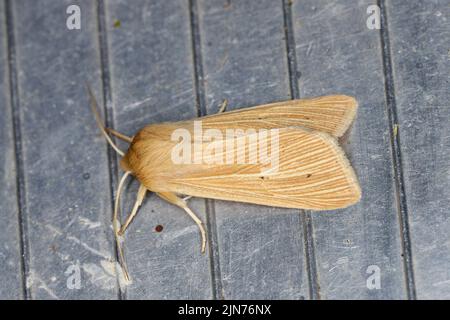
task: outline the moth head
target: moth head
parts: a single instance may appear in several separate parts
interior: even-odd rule
[[[140,130],[131,140],[129,146],[120,161],[120,166],[123,171],[129,172],[142,183],[146,185],[151,185],[151,178],[157,171],[161,164],[163,150],[167,149],[164,142],[163,142],[153,133],[159,130],[151,125]]]

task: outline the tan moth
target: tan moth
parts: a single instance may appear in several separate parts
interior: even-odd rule
[[[192,218],[199,227],[201,235],[201,252],[205,251],[206,233],[202,222],[189,207],[186,200],[191,197],[199,197],[257,204],[261,205],[312,210],[329,210],[343,208],[359,202],[361,191],[355,173],[337,141],[347,130],[355,117],[358,104],[353,97],[342,95],[325,96],[316,98],[291,100],[224,112],[225,103],[219,113],[191,120],[150,124],[138,131],[132,138],[113,130],[105,128],[100,118],[96,101],[88,87],[91,104],[97,123],[108,142],[121,157],[120,166],[125,171],[119,183],[115,204],[113,223],[119,254],[125,277],[129,279],[119,239],[133,219],[142,203],[147,191],[154,192],[164,200],[181,208]],[[122,225],[118,220],[120,197],[126,178],[131,175],[138,179],[140,185],[134,206]],[[126,153],[120,150],[112,140],[110,134],[130,144]],[[198,135],[199,127],[202,134]]]

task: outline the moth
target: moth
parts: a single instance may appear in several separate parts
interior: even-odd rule
[[[191,197],[198,197],[251,203],[260,205],[311,210],[328,210],[344,208],[358,202],[362,194],[356,175],[337,140],[346,132],[356,115],[358,104],[353,97],[342,95],[333,95],[314,98],[284,101],[225,112],[225,102],[217,114],[185,121],[150,124],[138,131],[132,138],[111,129],[105,128],[101,119],[95,97],[88,86],[90,102],[97,124],[110,145],[121,156],[120,165],[124,172],[119,182],[115,201],[113,223],[120,261],[126,280],[129,277],[119,239],[137,213],[148,190],[153,192],[166,201],[184,210],[198,226],[201,234],[201,252],[205,251],[206,233],[202,222],[189,207],[187,200]],[[141,183],[131,212],[122,225],[118,219],[120,197],[125,181],[131,174]],[[110,136],[114,136],[130,144],[126,153],[118,148]]]

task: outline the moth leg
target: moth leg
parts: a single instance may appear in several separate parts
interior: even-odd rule
[[[219,114],[224,112],[225,111],[228,104],[228,100],[227,99],[223,99],[225,100],[223,101],[221,106],[220,107],[218,112],[217,113]]]
[[[140,184],[140,186],[138,190],[136,200],[133,207],[132,212],[129,214],[124,223],[121,227],[118,233],[119,235],[123,235],[128,226],[137,213],[137,212],[143,201],[145,197],[146,193],[147,190],[143,184]]]
[[[185,200],[183,201],[186,201],[192,198],[192,196],[187,196],[181,199]]]
[[[175,194],[170,192],[161,192],[156,194],[158,195],[158,196],[172,204],[173,204],[181,208],[187,212],[189,216],[193,219],[200,229],[202,241],[201,249],[201,253],[205,253],[206,241],[206,233],[202,222],[196,215],[187,205],[184,199],[180,198]]]

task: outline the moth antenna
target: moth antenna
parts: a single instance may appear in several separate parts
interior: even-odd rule
[[[126,135],[119,132],[111,128],[106,128],[106,131],[111,134],[115,136],[120,139],[129,143],[131,143],[133,139],[133,137],[126,136]]]
[[[119,206],[120,200],[120,196],[126,179],[131,173],[130,171],[126,171],[122,176],[119,183],[117,191],[117,195],[115,201],[113,219],[113,226],[116,244],[117,246],[119,262],[123,271],[126,281],[130,281],[129,275],[124,256],[123,250],[121,245],[119,236],[120,228],[120,223],[118,219]]]
[[[143,184],[141,184],[138,191],[136,200],[131,213],[128,216],[119,231],[119,235],[123,235],[128,226],[131,222],[135,216],[145,197],[146,192],[147,190]]]
[[[93,113],[95,117],[96,122],[102,133],[108,142],[119,155],[124,156],[124,152],[118,148],[111,138],[108,134],[99,114],[98,109],[98,105],[96,100],[91,90],[89,85],[87,85],[86,84],[90,99],[90,106]]]

